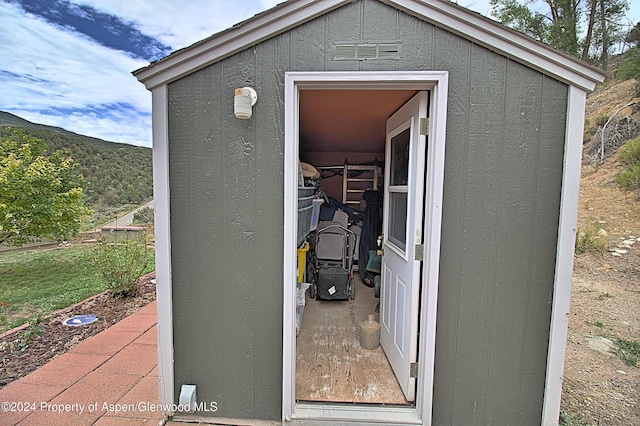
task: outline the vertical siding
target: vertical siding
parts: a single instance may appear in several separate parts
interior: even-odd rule
[[[559,209],[567,87],[538,73],[477,46],[454,42],[451,35],[439,31],[434,66],[450,70],[450,104],[448,117],[441,264],[438,307],[436,368],[434,402],[434,424],[539,424],[541,419]]]
[[[256,62],[260,68],[268,71],[256,74],[256,86],[260,93],[260,105],[256,104],[256,127],[260,130],[256,137],[256,155],[259,160],[256,166],[256,198],[255,207],[257,215],[256,243],[258,257],[266,256],[265,261],[259,261],[256,268],[257,277],[256,288],[257,299],[256,310],[256,365],[254,395],[256,417],[275,419],[281,418],[282,388],[282,315],[283,295],[282,286],[283,278],[282,267],[274,269],[274,265],[282,265],[283,227],[282,213],[284,177],[283,165],[284,147],[284,71],[289,66],[290,54],[290,37],[286,35],[262,43],[256,50]],[[269,359],[269,363],[263,364],[263,358]]]
[[[210,275],[212,258],[215,264],[222,263],[224,252],[224,218],[212,208],[223,203],[223,191],[217,184],[223,180],[223,154],[217,147],[221,141],[217,133],[218,120],[202,120],[203,114],[213,117],[220,116],[222,94],[219,86],[221,66],[216,65],[200,73],[193,74],[170,87],[169,144],[172,235],[172,251],[174,322],[181,325],[174,332],[176,393],[181,384],[196,383],[201,394],[208,397],[207,402],[214,401],[222,395],[222,372],[208,367],[223,362],[223,354],[219,349],[223,340],[222,327],[210,326],[203,328],[202,324],[223,324],[223,300],[217,292],[215,277]],[[210,377],[207,381],[200,382],[197,377]],[[188,130],[197,131],[197,139]]]
[[[288,71],[393,70],[448,70],[450,75],[437,332],[433,423],[437,425],[478,424],[540,424],[550,317],[558,222],[567,90],[566,86],[470,42],[374,0],[358,0],[170,84],[169,91],[169,136],[176,399],[182,383],[196,383],[200,402],[218,402],[217,416],[241,418],[280,419],[282,392],[282,248],[284,73]],[[335,42],[397,40],[404,44],[401,61],[332,61],[330,48]],[[259,97],[251,121],[232,118],[233,89],[247,85],[256,87]]]
[[[224,272],[220,274],[221,294],[223,301],[223,364],[222,401],[218,401],[221,413],[234,413],[239,417],[252,417],[255,412],[255,388],[256,354],[255,350],[256,326],[255,322],[257,275],[255,270],[257,259],[255,234],[257,217],[255,196],[256,192],[256,134],[255,121],[233,119],[233,92],[236,87],[255,86],[255,60],[253,51],[247,50],[228,59],[223,64],[221,87],[227,95],[221,99],[222,117],[230,117],[220,121],[219,133],[224,137],[221,149],[225,163],[220,165],[224,172],[224,178],[218,183],[223,188],[224,254],[223,258]]]

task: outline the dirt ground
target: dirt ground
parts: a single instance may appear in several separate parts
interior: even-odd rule
[[[594,224],[600,229],[599,234],[606,244],[606,251],[602,253],[587,253],[575,256],[575,261],[561,408],[576,424],[593,425],[640,425],[640,366],[628,366],[613,352],[614,346],[612,342],[619,337],[640,343],[640,202],[637,195],[624,192],[616,187],[614,179],[621,169],[614,155],[596,168],[589,164],[584,164],[580,192],[578,226],[583,229]],[[629,98],[629,84],[611,88],[610,96],[600,93],[595,96],[598,106],[607,105],[615,109],[615,104],[624,105]],[[587,113],[596,114],[598,110],[592,104]],[[637,237],[637,243],[629,243],[632,237]],[[613,249],[618,249],[619,253],[614,254]]]

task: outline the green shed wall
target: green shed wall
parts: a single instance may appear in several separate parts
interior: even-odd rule
[[[433,414],[434,425],[513,424],[540,424],[542,409],[554,278],[568,86],[428,23],[374,0],[359,0],[171,83],[168,89],[170,208],[176,402],[182,384],[197,384],[199,401],[218,403],[217,417],[280,419],[282,403],[283,227],[284,74],[288,71],[385,70],[445,70],[450,72]],[[378,61],[331,61],[331,45],[338,41],[399,40],[403,44],[402,59]],[[233,118],[233,89],[247,85],[255,88],[260,95],[251,121]]]

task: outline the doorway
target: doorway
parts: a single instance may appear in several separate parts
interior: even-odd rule
[[[285,224],[296,224],[298,159],[310,152],[310,145],[323,154],[315,157],[343,156],[347,152],[380,155],[385,162],[385,197],[390,203],[385,202],[385,230],[382,274],[387,283],[383,288],[391,291],[382,299],[392,303],[382,307],[382,342],[407,401],[415,400],[415,404],[396,409],[416,424],[426,414],[430,418],[433,377],[433,363],[435,343],[435,316],[444,155],[444,128],[446,112],[447,72],[415,73],[286,73],[285,81]],[[336,407],[326,402],[321,409],[296,402],[296,336],[293,327],[295,309],[293,291],[285,285],[283,384],[283,419],[335,418],[338,409],[340,418],[362,419],[362,411],[356,407]],[[300,100],[307,94],[324,95],[335,100],[339,97],[336,91],[343,95],[383,95],[376,104],[394,112],[404,110],[408,98],[422,109],[423,116],[405,114],[393,120],[386,120],[391,114],[387,111],[383,120],[361,113],[367,108],[351,106],[352,114],[340,113],[332,119],[325,114],[316,113],[314,119],[320,123],[319,130],[312,132],[308,124],[302,125],[301,116],[306,105]],[[285,226],[285,252],[284,273],[285,281],[295,273],[295,226]],[[423,155],[410,154],[403,148],[408,148],[408,138],[420,133],[425,141],[428,130],[431,143],[429,150],[423,145]],[[361,137],[366,131],[383,127],[383,138]],[[323,129],[338,136],[323,143],[319,136]],[[378,411],[370,407],[367,416],[383,416],[384,410]],[[430,121],[426,121],[426,107],[429,96],[432,101],[429,108]],[[366,127],[358,127],[358,117],[369,123]],[[405,285],[421,282],[425,285],[410,287]],[[415,250],[425,253],[419,259]],[[337,106],[327,111],[337,113]],[[345,107],[348,102],[342,101],[339,106]],[[404,220],[388,220],[395,216]],[[429,201],[422,203],[422,195]],[[418,325],[422,333],[417,337]],[[403,262],[411,266],[398,266]]]

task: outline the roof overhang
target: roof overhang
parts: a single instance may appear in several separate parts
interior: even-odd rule
[[[453,33],[568,84],[591,92],[598,83],[603,81],[605,76],[600,70],[483,16],[445,0],[378,0],[384,3]],[[291,29],[335,9],[352,2],[352,0],[290,0],[187,48],[178,51],[133,73],[149,90],[167,84],[193,72]]]

